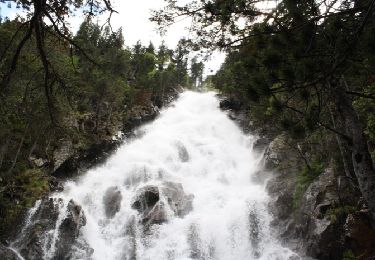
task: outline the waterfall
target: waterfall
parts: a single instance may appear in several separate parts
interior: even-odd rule
[[[279,243],[270,227],[271,217],[267,211],[268,197],[263,183],[255,182],[253,176],[262,172],[261,155],[252,149],[255,137],[246,134],[218,108],[218,100],[213,92],[204,93],[184,92],[172,106],[162,111],[159,118],[137,130],[135,139],[126,141],[106,163],[88,172],[76,180],[65,183],[63,192],[53,194],[51,198],[58,213],[51,228],[42,237],[43,259],[57,259],[57,254],[68,235],[59,227],[72,225],[64,220],[70,213],[77,222],[84,214],[84,219],[72,245],[69,249],[69,259],[130,259],[134,260],[197,259],[239,260],[246,259],[290,259],[297,256]],[[38,203],[27,221],[31,223],[41,202]],[[11,248],[21,247],[18,241]],[[71,213],[72,207],[77,214]]]

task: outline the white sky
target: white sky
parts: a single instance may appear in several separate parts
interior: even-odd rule
[[[189,29],[190,22],[188,18],[171,26],[166,35],[162,36],[157,32],[155,24],[149,21],[152,9],[157,10],[162,8],[165,4],[164,0],[139,0],[133,1],[113,0],[115,10],[119,12],[119,14],[114,14],[111,21],[114,28],[123,27],[125,42],[126,46],[133,46],[139,39],[146,46],[151,40],[156,47],[164,40],[165,44],[170,48],[174,49],[181,38],[189,36]],[[205,64],[205,74],[212,74],[211,70],[215,72],[219,69],[226,56],[222,53],[214,53],[211,58]]]
[[[188,28],[190,24],[189,19],[186,19],[171,26],[165,36],[160,36],[156,29],[156,25],[149,20],[152,8],[153,10],[161,9],[165,5],[164,0],[137,0],[133,1],[125,0],[112,0],[114,8],[118,13],[113,14],[111,21],[112,28],[115,30],[122,26],[126,46],[134,46],[139,39],[146,47],[151,40],[156,47],[164,40],[165,44],[170,48],[174,50],[180,38],[189,36],[189,32]],[[222,53],[214,53],[211,58],[211,59],[205,62],[205,75],[211,74],[219,69],[226,55]],[[10,18],[14,18],[20,11],[19,9],[11,8],[12,9],[7,8],[5,4],[0,4],[1,14]],[[83,18],[80,14],[70,18],[71,30],[76,31],[83,20]],[[185,2],[190,2],[187,0],[182,0]]]

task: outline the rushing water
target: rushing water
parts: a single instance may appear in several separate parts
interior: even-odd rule
[[[279,244],[269,227],[270,219],[266,206],[268,198],[263,184],[252,181],[254,175],[261,170],[261,155],[252,150],[253,136],[245,135],[218,107],[218,101],[214,93],[204,93],[184,92],[173,106],[163,111],[158,119],[138,130],[139,137],[124,143],[112,157],[104,165],[89,171],[77,181],[66,183],[64,192],[52,195],[63,200],[55,230],[51,231],[44,250],[44,259],[54,259],[55,246],[59,241],[58,227],[65,214],[67,202],[72,199],[83,208],[87,221],[86,225],[81,228],[79,240],[93,249],[89,258],[87,251],[73,248],[73,256],[77,259],[138,259],[142,260],[187,259],[214,259],[231,260],[254,259],[288,259],[294,254]],[[182,184],[185,194],[193,194],[192,209],[182,217],[175,216],[172,210],[168,209],[167,222],[153,225],[146,230],[140,222],[140,213],[131,207],[140,188],[146,185],[161,186],[165,181]],[[111,218],[106,216],[102,197],[110,187],[117,187],[122,197],[120,210]]]

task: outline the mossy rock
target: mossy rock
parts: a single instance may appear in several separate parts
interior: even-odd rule
[[[4,185],[4,189],[2,193],[0,193],[0,239],[5,240],[16,233],[17,226],[20,225],[26,211],[28,209],[32,207],[38,199],[49,193],[49,179],[41,169],[28,169],[13,178]]]

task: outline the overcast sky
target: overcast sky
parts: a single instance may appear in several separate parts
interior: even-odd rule
[[[114,5],[119,14],[114,14],[112,20],[112,25],[117,28],[121,26],[123,29],[125,41],[125,45],[132,46],[139,40],[145,45],[152,41],[157,46],[164,40],[166,44],[169,48],[175,48],[179,40],[183,37],[189,37],[189,30],[187,29],[190,25],[189,19],[186,19],[171,26],[166,35],[160,36],[156,29],[155,24],[149,21],[151,14],[151,10],[161,9],[165,4],[164,0],[137,0],[135,1],[113,0]],[[206,66],[205,73],[209,75],[211,70],[215,71],[219,69],[224,59],[225,55],[223,54],[215,53],[209,61],[205,64]],[[183,1],[187,2],[189,1],[185,0]]]
[[[114,30],[115,30],[122,26],[125,40],[125,45],[132,46],[139,40],[145,45],[148,45],[151,40],[156,47],[164,40],[168,47],[174,49],[176,46],[178,41],[183,37],[188,37],[189,33],[188,29],[185,29],[190,26],[190,21],[186,19],[170,27],[166,35],[160,36],[156,29],[155,24],[149,21],[152,9],[160,9],[165,5],[164,0],[137,0],[133,1],[127,0],[112,0],[115,9],[120,14],[113,14],[111,21],[111,24]],[[210,74],[211,70],[215,71],[220,68],[225,56],[225,54],[215,53],[210,60],[205,63],[205,75]],[[2,9],[0,14],[10,18],[14,18],[19,9],[12,8],[10,9],[6,7],[6,4],[1,4]],[[80,14],[70,18],[71,28],[74,32],[77,30],[83,18]]]

